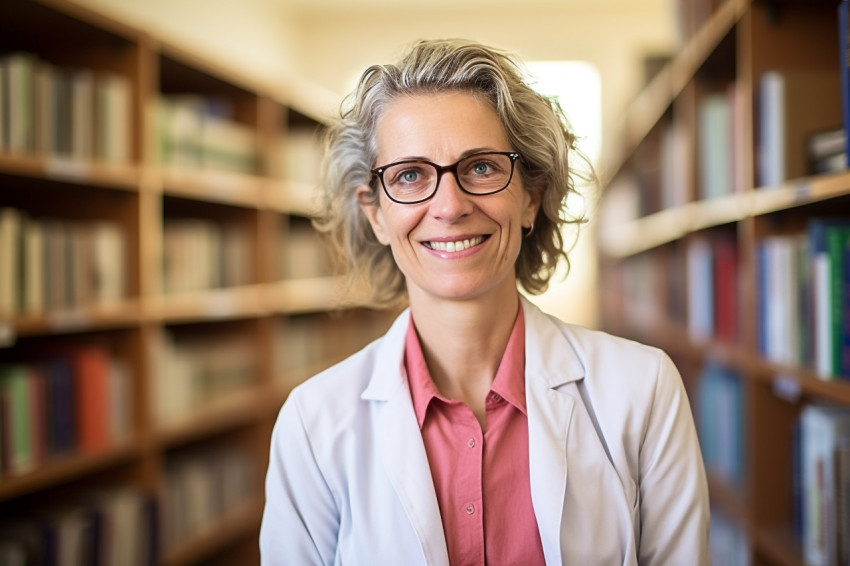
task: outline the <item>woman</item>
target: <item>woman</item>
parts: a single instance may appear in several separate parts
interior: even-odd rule
[[[364,276],[384,304],[405,297],[410,304],[381,339],[295,389],[281,410],[273,435],[260,542],[263,564],[459,565],[464,564],[707,564],[708,505],[706,483],[691,413],[680,377],[668,356],[655,349],[564,323],[541,312],[518,294],[517,282],[531,293],[543,291],[558,260],[565,259],[562,202],[574,190],[573,138],[557,105],[532,91],[510,56],[479,44],[457,40],[420,42],[396,65],[368,68],[341,119],[329,132],[325,184],[329,214],[322,225],[347,256],[353,276]]]

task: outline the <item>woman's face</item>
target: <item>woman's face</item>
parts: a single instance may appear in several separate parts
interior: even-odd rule
[[[417,204],[399,204],[390,200],[382,190],[377,204],[367,204],[369,186],[358,188],[358,197],[379,241],[391,247],[395,261],[405,276],[411,303],[427,297],[454,300],[474,299],[516,290],[515,263],[520,250],[523,226],[530,227],[540,201],[524,189],[519,172],[515,171],[511,183],[504,191],[489,195],[470,195],[461,190],[454,175],[446,172],[441,178],[437,192],[430,200]],[[377,125],[376,133],[378,166],[408,159],[424,159],[440,165],[452,164],[470,153],[488,151],[513,151],[496,111],[484,100],[467,93],[451,92],[398,98],[388,106]]]

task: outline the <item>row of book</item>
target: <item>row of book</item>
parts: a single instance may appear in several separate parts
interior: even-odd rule
[[[259,157],[256,129],[235,120],[232,104],[226,98],[196,94],[170,94],[160,96],[158,103],[158,152],[160,162],[165,168],[186,169],[208,169],[244,173],[258,173]]]
[[[162,495],[160,512],[163,544],[166,548],[187,538],[222,519],[242,505],[256,500],[259,485],[256,464],[246,451],[233,447],[225,447],[213,450],[180,455],[166,462],[165,471],[164,491]]]
[[[282,317],[276,329],[275,340],[274,374],[279,381],[288,385],[293,385],[311,374],[327,367],[365,346],[374,338],[384,333],[392,319],[392,314],[352,310],[345,313],[316,313],[293,315]]]
[[[156,333],[152,353],[154,372],[152,411],[157,423],[167,425],[190,418],[200,410],[236,391],[249,387],[258,377],[258,346],[251,336],[232,333],[221,335],[210,335],[178,332],[170,329],[163,329]]]
[[[325,277],[334,273],[326,242],[322,240],[320,233],[315,230],[308,219],[291,217],[288,223],[288,230],[282,234],[279,257],[279,276],[283,279],[291,279],[321,277]]]
[[[38,155],[81,163],[98,162],[111,165],[122,165],[131,161],[132,87],[128,77],[108,71],[57,66],[30,53],[17,52],[0,57],[0,151],[15,155]]]
[[[102,347],[93,345],[81,345],[40,354],[38,361],[0,364],[0,476],[27,473],[54,459],[73,453],[95,453],[128,439],[133,431],[132,391],[133,383],[129,365]]]
[[[118,223],[102,220],[91,222],[83,222],[31,217],[23,211],[9,207],[0,208],[0,316],[19,314],[35,315],[55,311],[116,303],[126,296],[125,266],[127,265],[125,236]]]
[[[708,363],[702,370],[699,380],[698,404],[695,410],[704,462],[707,471],[731,486],[743,489],[746,470],[746,455],[745,398],[740,376],[734,371],[719,365]]]
[[[279,138],[278,143],[280,161],[282,165],[281,176],[285,179],[309,185],[316,185],[319,181],[322,157],[322,146],[318,131],[304,127],[295,127],[290,129]]]
[[[252,262],[253,249],[247,229],[237,225],[220,223],[200,218],[166,218],[164,225],[163,260],[163,288],[166,293],[185,292],[248,284],[253,281]]]
[[[698,99],[696,111],[696,135],[694,140],[689,139],[687,125],[675,119],[662,122],[657,141],[645,143],[636,151],[637,170],[636,183],[641,216],[681,205],[693,199],[710,199],[742,192],[754,181],[757,187],[775,187],[788,180],[813,174],[839,171],[847,168],[845,137],[843,133],[841,110],[841,89],[838,71],[810,70],[768,71],[760,77],[756,98],[757,112],[754,127],[756,147],[756,178],[749,182],[740,174],[742,95],[740,84],[732,82],[722,89],[703,93]],[[692,195],[690,188],[692,176],[696,178],[696,189]],[[695,161],[688,154],[694,149]]]
[[[808,566],[829,566],[850,563],[850,408],[821,405],[807,405],[801,412],[795,433],[794,456],[793,495],[795,526],[802,538],[804,559]]]
[[[776,362],[811,367],[824,379],[850,378],[850,272],[850,218],[809,218],[805,234],[767,236],[760,242],[757,251],[759,346],[761,352],[768,359]]]
[[[118,486],[80,493],[67,502],[35,510],[30,510],[12,517],[4,516],[0,526],[0,564],[7,566],[152,566],[158,563],[157,526],[156,508],[153,500],[132,487]]]

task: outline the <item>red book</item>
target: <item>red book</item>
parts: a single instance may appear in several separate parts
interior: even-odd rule
[[[715,282],[715,321],[716,337],[725,342],[736,343],[738,338],[738,279],[737,250],[734,241],[726,240],[719,240],[714,243],[714,257],[715,267],[714,272]]]
[[[103,349],[91,346],[85,346],[72,353],[75,379],[75,402],[77,441],[79,448],[85,452],[94,452],[106,448],[110,443],[109,420],[109,402],[110,398],[109,385],[109,355]]]

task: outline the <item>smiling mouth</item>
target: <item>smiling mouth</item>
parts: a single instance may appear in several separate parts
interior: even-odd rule
[[[454,241],[433,241],[423,242],[424,245],[430,249],[438,251],[449,252],[449,253],[462,251],[468,249],[477,245],[484,241],[484,236],[477,236],[473,238]]]

